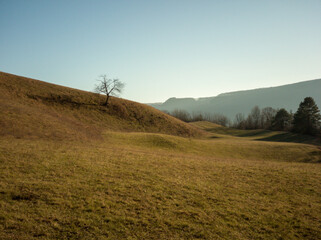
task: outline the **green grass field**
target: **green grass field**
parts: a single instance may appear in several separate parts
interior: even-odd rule
[[[188,126],[156,111],[140,123],[134,122],[133,130],[127,129],[131,121],[109,112],[105,113],[99,110],[99,106],[75,108],[61,104],[49,105],[38,99],[27,100],[19,93],[27,104],[10,95],[9,101],[0,101],[1,119],[0,144],[0,239],[312,239],[321,239],[321,149],[316,140],[300,136],[293,136],[279,139],[280,132],[258,131],[244,131],[229,129],[207,122],[198,122]],[[135,110],[148,113],[149,109],[121,100],[131,120]],[[32,121],[38,116],[27,114],[31,111],[46,116],[46,120]],[[21,122],[16,125],[11,124],[18,115]],[[161,121],[155,129],[149,121]],[[73,121],[64,124],[57,116]],[[51,126],[60,128],[57,136]],[[117,130],[117,118],[122,126]],[[130,104],[136,106],[132,113]],[[94,121],[100,123],[94,129]],[[72,123],[78,124],[74,129]]]

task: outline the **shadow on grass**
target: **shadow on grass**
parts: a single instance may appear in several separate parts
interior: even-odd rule
[[[214,136],[210,136],[210,138],[215,139],[220,138],[222,137]]]
[[[221,128],[216,128],[206,129],[206,131],[214,133],[222,134],[239,137],[257,137],[272,132],[268,130],[259,129],[261,130],[239,130],[241,129],[227,128],[223,127]]]
[[[263,138],[257,139],[255,140],[262,141],[283,142],[302,143],[304,143],[316,145],[321,145],[321,142],[316,139],[318,138],[313,137],[313,136],[297,134],[296,133],[284,132],[286,133],[281,133]]]
[[[253,137],[263,135],[271,132],[268,130],[249,130],[244,133],[239,134],[236,136],[241,137]]]
[[[316,158],[315,164],[316,163],[321,163],[321,156],[320,151],[314,151],[309,154],[310,156],[307,158],[306,158],[304,162],[311,162],[311,159]],[[320,149],[321,151],[321,148]]]

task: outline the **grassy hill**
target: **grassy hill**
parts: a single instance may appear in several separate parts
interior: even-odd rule
[[[96,94],[60,86],[32,79],[22,77],[0,72],[0,110],[1,116],[0,123],[2,127],[0,129],[0,135],[12,135],[16,137],[40,137],[45,138],[94,139],[101,138],[101,134],[103,130],[132,131],[142,131],[164,133],[181,136],[194,136],[201,135],[201,132],[194,128],[149,106],[126,100],[114,97],[111,100],[111,105],[108,109],[100,104],[103,100],[103,96]]]
[[[265,141],[264,139],[281,134],[276,132],[237,131],[206,122],[199,122],[188,125],[143,105],[113,97],[113,108],[107,109],[98,105],[98,95],[1,73],[0,115],[0,239],[242,239],[321,239],[321,151],[320,146],[308,143]]]

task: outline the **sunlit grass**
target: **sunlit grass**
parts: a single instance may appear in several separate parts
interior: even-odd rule
[[[0,72],[0,239],[194,239],[319,239],[321,234],[321,148],[313,140],[300,136],[279,135],[284,133],[258,130],[250,131],[231,129],[206,122],[199,122],[189,125],[144,105],[117,98],[113,98],[109,109],[99,105],[99,96],[89,93],[7,74]],[[313,143],[304,145],[296,142]],[[206,133],[194,127],[202,128]]]
[[[178,153],[194,154],[200,156],[205,156],[221,158],[225,159],[226,158],[238,159],[279,161],[300,162],[321,162],[320,148],[318,146],[303,144],[255,141],[250,137],[245,138],[233,137],[226,135],[220,135],[220,137],[214,138],[205,138],[201,139],[191,138],[185,138],[161,134],[145,133],[132,133],[110,132],[104,132],[105,140],[111,144],[116,144],[130,146],[136,149],[143,149],[148,148],[154,151],[164,151],[167,153],[173,152]]]
[[[18,138],[39,138],[61,140],[81,140],[101,139],[101,133],[107,129],[111,131],[120,131],[131,132],[135,131],[163,133],[182,136],[201,136],[202,132],[192,126],[151,107],[146,105],[114,97],[110,98],[110,106],[107,108],[101,105],[105,97],[89,92],[87,92],[55,85],[40,81],[4,73],[0,72],[0,112],[1,116],[0,121],[0,136],[14,136]]]
[[[227,145],[229,138],[222,140],[201,140],[176,137],[157,134],[105,132],[104,141],[78,142],[59,142],[47,140],[28,140],[9,138],[1,138],[0,159],[1,163],[0,176],[1,191],[0,196],[0,237],[6,238],[29,239],[39,237],[46,239],[77,239],[81,238],[106,239],[252,239],[317,239],[320,234],[321,194],[321,169],[319,164],[291,162],[296,155],[307,157],[309,152],[317,149],[300,148],[299,144],[267,144],[258,142],[255,151],[251,151],[250,141],[241,140],[238,144],[233,140]],[[256,151],[261,151],[266,147],[281,153],[266,155]],[[244,147],[235,148],[239,144]]]

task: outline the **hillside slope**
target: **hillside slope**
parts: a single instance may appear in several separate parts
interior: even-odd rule
[[[89,92],[82,91],[47,83],[41,81],[0,72],[0,135],[10,135],[20,138],[24,137],[33,138],[78,139],[101,138],[101,134],[104,130],[123,131],[137,131],[162,133],[180,136],[194,136],[201,135],[200,131],[193,127],[167,115],[149,106],[126,100],[114,97],[112,98],[109,108],[101,106],[103,96]]]
[[[148,106],[116,98],[112,99],[111,107],[107,109],[99,104],[99,95],[54,85],[34,80],[1,73],[0,78],[0,239],[15,239],[19,240],[40,239],[153,239],[161,240],[176,239],[239,239],[320,239],[321,193],[321,146],[289,142],[259,141],[257,132],[228,129],[209,122],[196,122],[191,126],[170,117]],[[273,132],[260,134],[260,138],[272,137]],[[197,135],[201,132],[205,137],[181,137]],[[96,138],[100,140],[87,141]]]
[[[162,134],[135,132],[104,132],[102,141],[56,141],[49,139],[13,139],[12,137],[0,136],[0,239],[15,239],[19,240],[40,239],[147,239],[153,240],[184,239],[223,239],[230,240],[267,239],[320,239],[321,233],[321,163],[320,147],[306,144],[257,141],[251,137],[236,137],[225,129],[213,124],[200,122],[195,124],[210,131],[212,138],[186,138]]]
[[[280,108],[284,108],[288,110],[296,111],[300,103],[305,97],[309,96],[313,97],[318,106],[321,107],[321,79],[306,81],[277,87],[265,88],[250,90],[227,93],[221,94],[215,97],[201,98],[197,100],[192,98],[184,98],[180,99],[176,98],[171,98],[161,104],[149,104],[157,109],[171,111],[175,109],[183,109],[190,112],[198,112],[217,113],[224,114],[232,120],[237,113],[241,113],[248,114],[255,105],[257,105],[261,108],[267,107]]]

